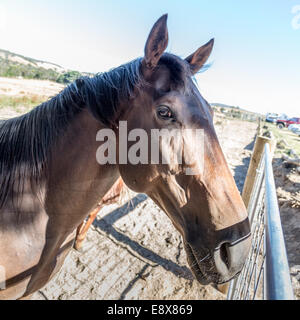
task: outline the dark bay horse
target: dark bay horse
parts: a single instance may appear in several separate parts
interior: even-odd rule
[[[165,212],[182,236],[190,268],[198,281],[203,284],[227,282],[241,271],[250,246],[250,229],[246,210],[220,147],[213,125],[213,114],[209,105],[201,95],[192,79],[193,75],[202,68],[212,51],[213,39],[185,59],[164,52],[168,44],[167,19],[165,14],[154,25],[147,39],[143,57],[92,78],[83,78],[75,81],[55,97],[22,116],[5,121],[0,129],[0,272],[5,281],[0,283],[0,299],[26,298],[45,285],[60,269],[66,256],[73,244],[77,227],[117,180],[121,176],[127,186],[136,192],[145,193]],[[182,164],[164,163],[124,163],[118,151],[116,164],[108,162],[100,165],[95,155],[106,142],[96,140],[99,130],[112,130],[117,136],[117,150],[121,148],[119,121],[126,121],[128,130],[142,129],[150,136],[151,129],[165,129],[164,133],[176,127],[179,131],[196,128],[203,131],[203,154],[196,152],[195,140],[183,139],[184,154]],[[203,158],[204,168],[196,174],[186,174],[187,166],[199,167]],[[159,147],[160,158],[169,156],[173,149]],[[190,166],[189,155],[194,156],[195,160]],[[129,140],[126,150],[132,147],[133,142]]]

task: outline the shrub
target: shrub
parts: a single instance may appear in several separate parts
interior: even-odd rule
[[[82,76],[80,72],[74,71],[69,71],[60,75],[57,80],[58,83],[62,83],[65,84],[70,83],[74,81],[80,77]]]
[[[28,79],[35,79],[56,81],[60,83],[66,84],[72,82],[83,75],[80,72],[74,71],[69,71],[61,74],[51,69],[45,69],[45,68],[13,62],[7,59],[0,58],[0,76],[5,77],[20,77]]]

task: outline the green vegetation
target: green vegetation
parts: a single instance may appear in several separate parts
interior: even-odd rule
[[[230,112],[232,117],[234,118],[241,119],[242,119],[242,115],[241,111],[238,111],[234,109],[233,108]]]
[[[27,79],[34,79],[55,81],[59,83],[67,84],[72,82],[83,75],[77,71],[69,71],[62,73],[56,72],[55,70],[42,68],[43,67],[36,67],[31,65],[27,65],[14,62],[4,59],[0,58],[0,77],[15,77],[13,78],[21,77]]]
[[[0,58],[0,76],[5,77],[20,77],[28,79],[33,79],[48,80],[57,81],[60,75],[59,73],[53,70],[40,67],[36,67],[29,65],[22,64],[14,62],[4,59]]]
[[[52,63],[46,63],[53,67],[47,68],[38,65],[46,62],[30,58],[4,50],[0,49],[0,77],[12,77],[17,78],[19,77],[27,79],[34,79],[55,81],[59,83],[67,84],[72,82],[78,78],[84,75],[90,76],[92,74],[86,73],[81,73],[77,71],[71,71],[61,72],[57,70],[64,70],[61,67]]]
[[[45,101],[46,101],[46,98],[42,96],[36,95],[16,96],[12,96],[0,95],[0,110],[4,108],[10,108],[14,110],[19,113],[23,113],[31,110],[31,109]]]
[[[80,72],[76,71],[69,71],[62,74],[60,74],[56,81],[59,83],[61,83],[65,84],[70,83],[74,81],[83,75]]]

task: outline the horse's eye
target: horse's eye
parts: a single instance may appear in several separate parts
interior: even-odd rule
[[[162,105],[157,108],[157,114],[159,118],[166,120],[170,119],[174,119],[174,116],[172,111],[169,107]]]

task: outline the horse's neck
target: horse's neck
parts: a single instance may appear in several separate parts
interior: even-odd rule
[[[50,175],[48,183],[46,204],[48,216],[53,217],[67,229],[72,229],[77,227],[78,225],[94,207],[111,187],[120,175],[116,165],[99,165],[96,160],[96,151],[100,144],[96,140],[96,133],[101,129],[101,125],[85,110],[84,110],[73,119],[65,133],[56,146],[52,153]]]

